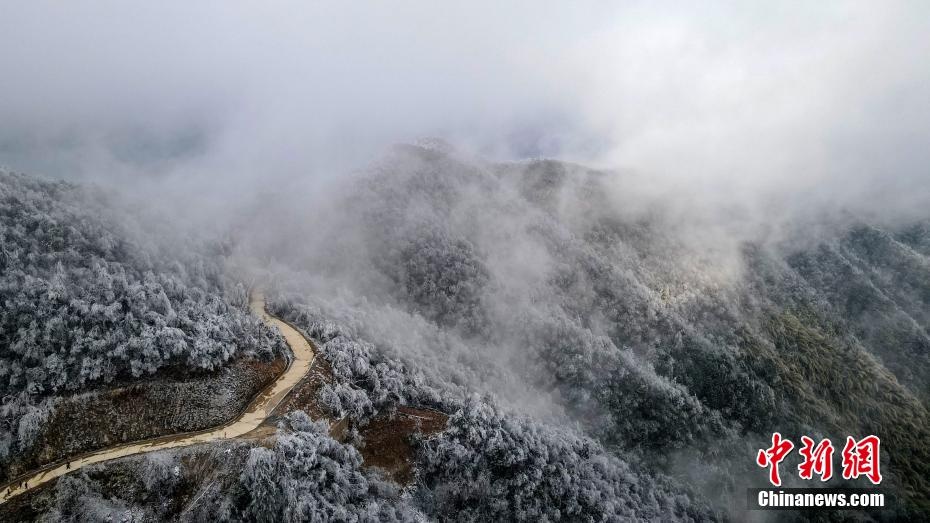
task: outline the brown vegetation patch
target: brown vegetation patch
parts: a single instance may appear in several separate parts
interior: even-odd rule
[[[358,431],[362,441],[359,450],[364,459],[364,465],[381,468],[389,477],[402,484],[408,484],[413,478],[413,437],[430,437],[445,429],[448,416],[438,411],[401,406],[391,413],[378,416]],[[305,412],[313,419],[328,419],[318,401],[318,394],[323,385],[335,381],[331,366],[324,358],[317,356],[308,374],[279,405],[271,416],[257,429],[244,437],[267,441],[273,440],[275,426],[280,417],[290,412],[301,410]],[[348,431],[355,423],[347,417],[330,422],[330,435],[338,441],[345,442]]]
[[[303,411],[314,420],[328,419],[327,414],[319,404],[318,398],[319,392],[324,385],[336,381],[330,365],[323,357],[316,356],[308,373],[290,392],[275,409],[271,415],[257,428],[242,437],[257,440],[273,439],[278,422],[285,414],[296,411]],[[346,418],[330,422],[330,436],[343,443],[351,421]]]
[[[364,465],[381,468],[389,477],[402,484],[409,484],[413,479],[413,465],[412,458],[414,449],[413,442],[414,437],[430,437],[445,429],[448,416],[438,411],[408,407],[398,407],[395,412],[377,417],[359,431],[363,442],[360,451],[364,459]]]
[[[381,468],[389,477],[402,484],[408,484],[413,478],[413,437],[429,437],[445,429],[448,416],[438,411],[401,406],[391,413],[378,416],[358,431],[362,441],[359,450],[364,459],[364,465]],[[318,355],[307,375],[292,390],[263,424],[244,437],[262,441],[267,445],[274,438],[274,430],[280,417],[290,412],[301,410],[305,412],[313,419],[327,419],[327,414],[319,404],[318,395],[323,385],[335,381],[331,366],[325,359]],[[338,441],[345,442],[348,431],[355,423],[347,417],[330,422],[330,436]]]
[[[173,434],[197,431],[220,425],[237,416],[259,392],[275,379],[286,367],[286,361],[279,358],[269,363],[251,359],[239,359],[216,373],[177,378],[157,378],[130,385],[79,394],[60,399],[35,443],[4,471],[7,478],[74,456],[119,444]]]

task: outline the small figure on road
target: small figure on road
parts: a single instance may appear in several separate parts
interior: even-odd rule
[[[70,468],[70,461],[66,462],[66,470],[69,470]]]

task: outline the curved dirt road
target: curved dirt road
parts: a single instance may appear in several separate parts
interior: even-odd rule
[[[293,352],[294,358],[291,364],[277,380],[256,396],[242,414],[236,419],[224,425],[199,432],[170,435],[137,442],[124,444],[75,457],[70,462],[70,469],[65,463],[57,462],[20,477],[0,491],[0,504],[15,496],[82,467],[126,456],[191,445],[241,436],[255,429],[267,418],[290,391],[308,372],[315,357],[312,345],[296,330],[286,323],[266,313],[264,296],[259,292],[253,292],[250,301],[250,309],[265,322],[278,328]]]

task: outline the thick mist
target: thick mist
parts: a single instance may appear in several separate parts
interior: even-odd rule
[[[694,8],[674,3],[625,2],[619,5],[532,3],[438,6],[418,1],[361,7],[285,2],[269,4],[164,2],[145,6],[105,1],[65,6],[53,2],[6,3],[0,23],[0,67],[5,77],[0,105],[0,163],[15,170],[69,178],[82,177],[139,187],[146,198],[159,197],[181,209],[197,209],[203,221],[226,220],[264,190],[309,193],[369,165],[392,144],[437,136],[467,151],[495,159],[554,157],[628,173],[615,187],[628,207],[658,200],[699,217],[727,221],[735,211],[756,222],[814,210],[846,208],[892,218],[910,213],[928,203],[926,147],[930,121],[927,6],[917,2],[858,3],[751,7],[724,2]]]

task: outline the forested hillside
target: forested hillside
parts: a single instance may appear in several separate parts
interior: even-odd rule
[[[240,357],[269,359],[282,353],[282,345],[268,328],[248,313],[246,290],[225,275],[222,245],[189,237],[152,212],[131,209],[114,196],[98,189],[0,172],[0,394],[4,399],[0,412],[0,462],[29,447],[59,396],[115,384],[135,382],[168,370],[175,376],[215,370]]]
[[[814,225],[797,220],[774,235],[737,233],[712,223],[690,222],[665,202],[637,203],[623,176],[554,161],[497,164],[468,158],[447,148],[402,146],[371,170],[311,207],[316,217],[279,235],[242,232],[234,249],[208,251],[201,243],[136,239],[146,228],[108,220],[112,208],[86,189],[4,177],[4,268],[4,327],[8,388],[29,387],[5,406],[12,448],[41,409],[31,406],[47,395],[174,368],[210,369],[241,353],[272,354],[275,343],[242,309],[243,291],[228,284],[221,263],[227,257],[245,266],[257,252],[276,254],[268,287],[269,310],[314,339],[333,379],[320,387],[316,403],[331,420],[343,420],[348,428],[338,441],[320,424],[294,411],[280,420],[276,437],[159,454],[175,467],[153,479],[143,459],[116,462],[79,473],[38,494],[29,509],[56,518],[141,516],[195,521],[207,515],[229,521],[404,520],[665,521],[744,520],[746,485],[765,485],[765,475],[753,459],[775,430],[790,438],[881,435],[884,484],[900,494],[892,510],[870,514],[879,519],[919,519],[930,513],[930,411],[930,221],[879,223],[842,213]],[[403,406],[434,409],[450,415],[444,432],[412,439],[414,480],[400,486],[361,459],[361,428]],[[782,464],[786,486],[801,486],[793,455]],[[827,486],[864,486],[837,476]],[[134,485],[115,494],[115,483]]]
[[[930,440],[930,263],[927,256],[927,222],[877,224],[842,213],[821,223],[792,222],[771,239],[682,222],[666,204],[624,206],[623,177],[550,160],[507,165],[479,162],[445,149],[400,146],[329,211],[337,224],[309,233],[308,244],[328,246],[324,254],[309,252],[296,266],[311,268],[303,295],[319,316],[315,323],[278,309],[324,342],[331,338],[321,318],[338,319],[374,346],[357,345],[337,336],[323,346],[337,373],[355,388],[332,391],[330,402],[341,412],[372,413],[401,400],[458,411],[471,391],[492,395],[505,411],[529,412],[556,425],[578,425],[582,433],[625,462],[645,464],[658,478],[670,477],[694,496],[715,500],[717,511],[740,510],[743,485],[761,478],[752,458],[775,430],[796,439],[805,433],[842,441],[846,435],[880,434],[888,450],[882,457],[890,486],[902,488],[902,512],[930,510],[930,456],[923,442]],[[491,468],[477,485],[456,484],[432,500],[446,516],[487,497],[504,496],[512,506],[522,506],[520,489],[507,487],[506,471],[523,469]],[[453,478],[449,456],[422,464],[432,478]],[[379,353],[400,361],[413,377],[400,378]],[[553,455],[531,447],[548,444],[534,437],[520,453]],[[575,456],[557,468],[583,467],[584,460]]]

